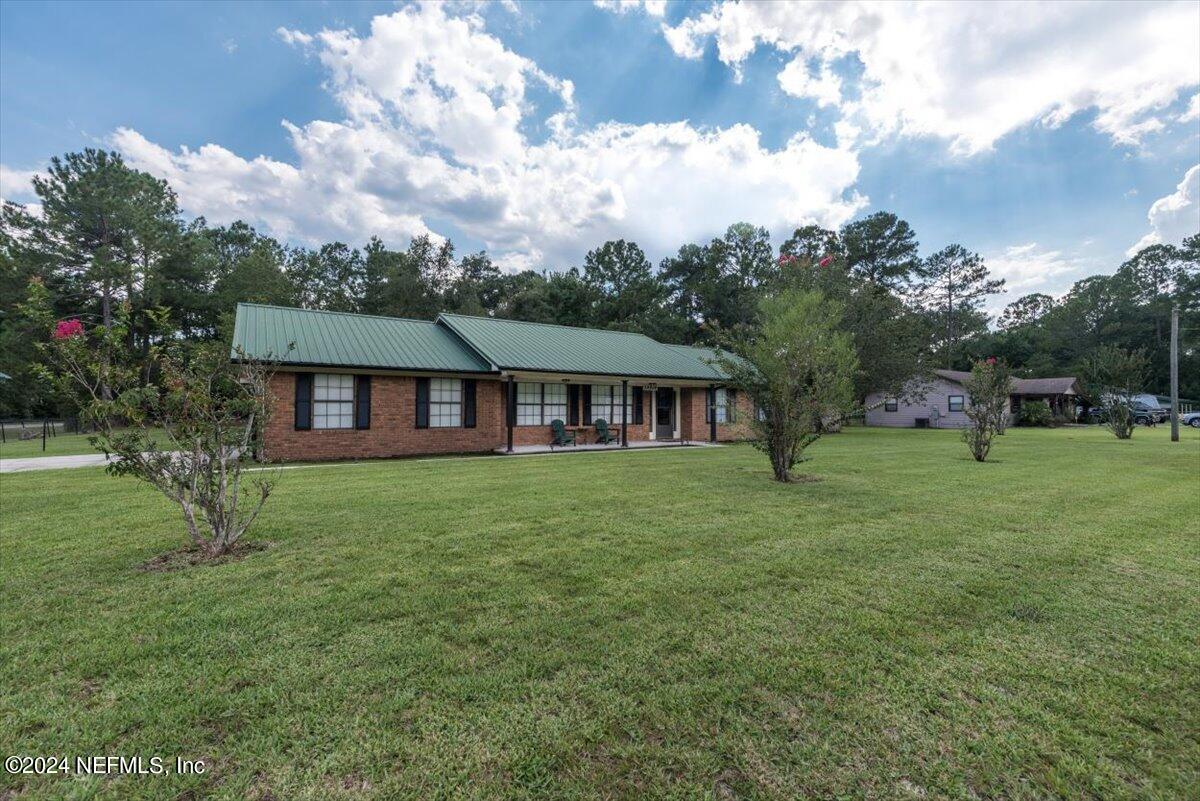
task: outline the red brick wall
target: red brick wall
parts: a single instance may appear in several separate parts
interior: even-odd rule
[[[295,431],[294,423],[295,373],[279,372],[273,378],[274,411],[264,435],[266,457],[273,460],[304,461],[402,456],[425,454],[488,452],[505,446],[507,439],[504,415],[506,382],[488,379],[477,380],[477,420],[475,428],[415,428],[415,377],[408,376],[372,375],[371,427],[367,430],[345,429]],[[686,440],[708,441],[709,427],[705,420],[706,389],[686,388],[680,390],[681,437]],[[745,393],[738,393],[738,423],[718,425],[718,441],[742,439],[750,433],[746,422],[753,410]],[[516,426],[513,431],[514,445],[549,444],[552,440],[551,427],[547,426]],[[648,440],[654,393],[643,391],[643,424],[629,426],[629,441]],[[594,443],[594,427],[579,432],[580,443]],[[578,418],[583,421],[582,400]]]
[[[707,388],[686,388],[681,390],[681,437],[686,440],[701,441],[710,441],[710,425],[706,420]],[[752,433],[748,422],[753,412],[753,406],[748,396],[743,392],[737,392],[737,411],[734,423],[717,424],[717,438],[720,442],[741,440],[749,437]]]
[[[493,380],[477,380],[477,420],[475,428],[415,428],[415,377],[373,375],[371,382],[371,427],[367,430],[343,429],[295,431],[294,425],[295,373],[279,372],[273,378],[274,411],[264,435],[266,458],[274,460],[318,460],[383,457],[425,454],[477,452],[490,451],[505,444],[501,382]]]
[[[295,373],[276,373],[270,387],[275,399],[274,410],[264,436],[266,458],[310,462],[327,459],[359,459],[434,453],[467,453],[492,451],[508,443],[508,432],[504,425],[504,393],[508,385],[501,380],[479,379],[475,386],[475,428],[416,428],[416,395],[415,378],[408,375],[371,375],[371,428],[364,430],[350,428],[295,430]],[[512,431],[512,445],[548,445],[554,439],[550,426],[517,426]],[[642,392],[642,425],[629,427],[629,441],[649,439],[650,392]],[[595,428],[580,431],[580,442],[595,442]],[[584,417],[581,398],[580,421]]]

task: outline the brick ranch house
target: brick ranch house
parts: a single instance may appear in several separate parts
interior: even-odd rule
[[[603,419],[618,437],[616,448],[638,442],[679,443],[730,441],[746,437],[751,409],[748,397],[724,386],[724,377],[705,348],[663,344],[640,334],[441,313],[433,322],[242,303],[237,306],[232,356],[268,360],[279,364],[272,381],[273,413],[263,433],[264,457],[274,460],[319,460],[501,451],[511,453],[516,446],[552,444],[552,420],[560,420],[583,443],[595,443],[597,420]]]
[[[893,427],[924,427],[961,428],[970,424],[965,412],[971,400],[964,384],[970,376],[970,372],[936,369],[929,380],[922,382],[925,397],[923,402],[916,400],[909,401],[874,393],[866,398],[866,424],[870,426]],[[1076,377],[1061,377],[1057,378],[1012,379],[1008,404],[1009,423],[1016,423],[1023,402],[1043,400],[1048,403],[1053,413],[1074,419],[1077,404],[1082,393]]]

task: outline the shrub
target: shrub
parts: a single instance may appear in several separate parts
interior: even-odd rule
[[[1101,347],[1084,361],[1081,375],[1087,397],[1101,409],[1101,417],[1115,436],[1119,439],[1131,439],[1134,427],[1133,398],[1144,389],[1149,372],[1149,360],[1144,350],[1127,351],[1113,347]]]
[[[975,460],[982,462],[986,460],[994,437],[1002,433],[1007,419],[1008,399],[1011,382],[1011,373],[1005,364],[993,358],[975,363],[965,385],[971,401],[965,413],[970,423],[963,431],[963,439],[968,445]]]
[[[242,469],[270,410],[271,364],[245,359],[233,364],[225,347],[218,343],[188,348],[170,336],[151,346],[143,368],[127,346],[128,308],[121,307],[112,326],[98,326],[88,333],[76,319],[55,325],[47,351],[52,367],[42,371],[45,378],[79,405],[80,416],[96,428],[90,443],[110,456],[106,471],[115,476],[132,476],[152,486],[180,507],[190,540],[205,558],[217,558],[232,549],[257,517],[272,490],[275,476],[259,471],[246,475]],[[166,312],[150,311],[151,322],[162,324]]]
[[[792,481],[791,471],[807,447],[851,410],[854,373],[858,364],[850,335],[838,330],[842,312],[840,305],[828,302],[820,292],[792,290],[761,300],[759,324],[752,334],[728,343],[729,353],[718,353],[718,362],[730,376],[733,384],[745,391],[761,412],[750,419],[754,446],[769,456],[776,481]]]
[[[1054,416],[1048,403],[1044,400],[1028,401],[1022,405],[1019,418],[1019,425],[1030,427],[1049,427],[1054,425]]]

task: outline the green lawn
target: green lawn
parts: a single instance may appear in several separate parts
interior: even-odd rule
[[[0,445],[0,459],[82,454],[95,452],[88,442],[88,434],[60,434],[56,436],[48,436],[46,440],[46,451],[42,450],[42,441],[39,428],[37,439],[20,440],[17,430],[6,431],[6,441]]]
[[[88,441],[90,434],[69,434],[61,433],[57,436],[48,436],[46,440],[46,450],[42,451],[42,440],[39,433],[38,439],[19,441],[16,430],[10,429],[6,435],[6,442],[0,444],[0,459],[11,459],[31,457],[74,455],[99,453]]]
[[[0,798],[379,799],[410,798],[1193,798],[1200,774],[1200,434],[1173,446],[1162,427],[1121,443],[1098,429],[1012,430],[994,448],[995,462],[975,464],[954,432],[854,430],[818,442],[805,469],[821,481],[785,486],[770,482],[767,460],[748,447],[373,463],[288,470],[254,534],[272,546],[240,561],[167,573],[139,572],[138,564],[179,544],[181,527],[169,503],[135,483],[91,469],[5,475],[2,480],[3,580],[0,584],[0,749],[4,754],[123,755],[204,758],[212,768],[204,777],[36,778],[0,775]]]

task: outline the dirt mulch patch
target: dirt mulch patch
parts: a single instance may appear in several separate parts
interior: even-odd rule
[[[270,548],[273,543],[257,541],[239,541],[228,551],[219,557],[210,557],[207,553],[191,544],[154,557],[138,566],[139,570],[145,572],[170,572],[200,566],[213,566],[240,560],[252,554]]]

